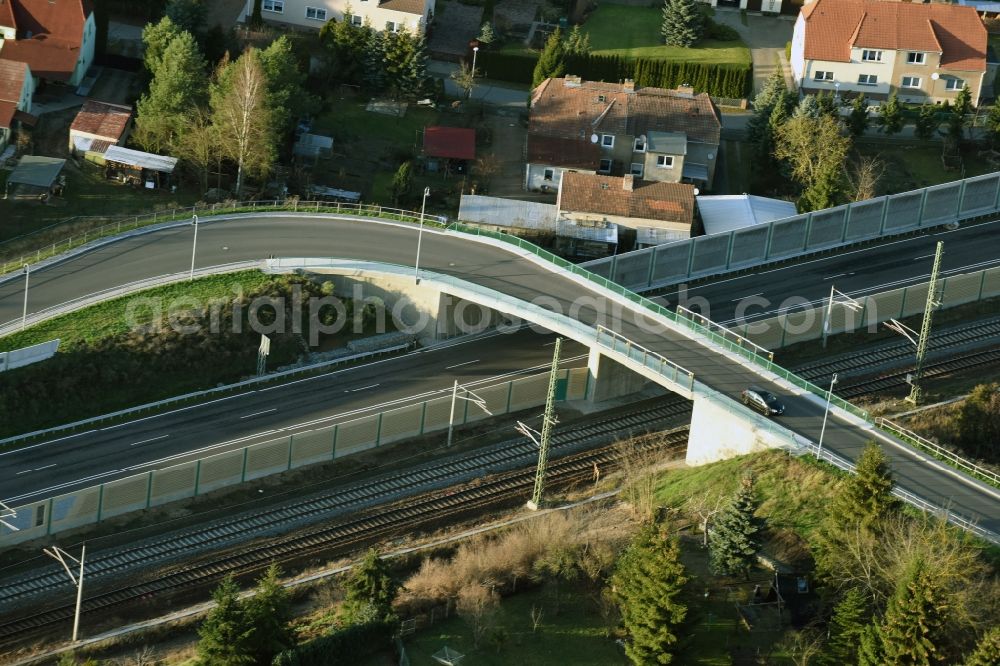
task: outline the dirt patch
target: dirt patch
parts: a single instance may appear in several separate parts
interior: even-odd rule
[[[507,115],[490,115],[486,120],[492,131],[492,141],[491,150],[493,158],[496,162],[496,174],[489,179],[489,194],[493,196],[508,197],[515,196],[520,197],[525,193],[523,189],[523,151],[527,134],[527,129],[519,116]]]
[[[138,97],[140,86],[139,78],[135,73],[123,70],[111,68],[104,68],[100,76],[91,91],[89,97],[96,100],[118,104],[130,104]]]

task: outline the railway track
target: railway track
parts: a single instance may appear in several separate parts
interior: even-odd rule
[[[533,469],[509,469],[534,458],[535,446],[523,437],[502,442],[489,450],[432,462],[370,482],[357,484],[252,515],[216,523],[178,537],[173,535],[88,559],[88,580],[124,573],[137,567],[163,566],[193,554],[230,549],[231,553],[176,567],[162,576],[88,597],[83,604],[83,614],[124,606],[146,597],[206,586],[229,572],[251,573],[273,561],[301,557],[315,552],[349,548],[418,525],[498,504],[508,498],[523,497],[534,479]],[[566,454],[549,465],[552,484],[566,484],[592,474],[593,465],[612,463],[614,454],[610,446],[572,453],[586,442],[649,430],[652,426],[683,415],[691,409],[687,401],[677,397],[654,409],[638,410],[560,432],[553,438],[553,452]],[[847,372],[907,359],[913,354],[909,343],[899,343],[844,358],[797,367],[796,371],[808,379],[820,379],[835,372]],[[26,575],[0,584],[0,607],[28,602],[31,598],[68,586],[60,570]],[[70,620],[74,608],[61,606],[4,622],[0,619],[0,647]],[[927,363],[925,378],[1000,361],[1000,347]],[[1000,319],[966,329],[943,332],[932,348],[939,351],[976,341],[1000,338]],[[837,394],[848,399],[905,385],[906,370],[894,371],[843,387]],[[249,540],[268,538],[291,529],[300,529],[295,536],[273,538],[260,547],[232,552],[232,545]],[[670,432],[668,444],[686,443],[687,427]],[[399,497],[408,492],[411,497],[385,506],[387,497]],[[482,475],[498,469],[506,470],[484,480]],[[323,519],[324,527],[302,529]],[[456,480],[467,484],[454,491]]]
[[[519,437],[482,452],[434,463],[296,503],[178,536],[174,535],[118,552],[102,554],[88,560],[88,579],[103,578],[135,569],[161,566],[179,557],[190,558],[193,551],[219,550],[249,540],[265,538],[276,531],[323,520],[323,528],[303,529],[294,536],[269,540],[267,544],[180,566],[160,576],[86,598],[83,613],[102,611],[147,597],[205,585],[229,571],[250,572],[272,561],[304,556],[314,551],[347,548],[406,527],[501,502],[507,493],[523,497],[534,480],[534,470],[522,468],[536,459],[536,449],[530,441]],[[640,410],[566,431],[553,437],[553,453],[568,452],[596,439],[613,439],[625,432],[642,433],[690,410],[683,399],[654,409]],[[32,597],[68,587],[62,572],[49,569],[0,584],[0,596],[7,607],[29,603]],[[0,623],[0,646],[65,621],[72,616],[72,606],[62,606]],[[574,473],[592,474],[593,464],[607,464],[615,456],[610,446],[564,456],[550,464],[551,483],[572,482]],[[408,490],[411,496],[384,509],[374,505],[384,504],[387,495],[399,497]],[[686,442],[686,428],[674,432],[670,441]],[[456,491],[451,487],[458,475],[469,485]],[[521,465],[520,469],[503,471],[485,480],[484,476],[495,470]],[[330,522],[331,512],[340,516]]]

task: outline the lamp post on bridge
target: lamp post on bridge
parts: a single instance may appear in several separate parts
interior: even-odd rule
[[[24,264],[22,268],[25,278],[23,305],[21,326],[21,330],[24,330],[26,325],[26,321],[28,297],[28,292],[30,273],[30,264]]]
[[[825,410],[818,444],[817,455],[817,460],[821,459],[824,435],[829,414],[833,388],[838,380],[838,374],[834,373],[832,377],[828,392]]]
[[[189,279],[193,281],[195,264],[198,230],[199,221],[197,215],[192,215],[192,223],[194,227],[194,234]]]
[[[426,201],[430,193],[430,189],[429,186],[424,188],[421,210],[416,257],[414,270],[415,282],[416,286],[420,284],[419,269],[419,264],[425,215]]]

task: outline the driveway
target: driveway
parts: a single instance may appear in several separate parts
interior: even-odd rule
[[[785,57],[785,44],[791,41],[794,27],[794,17],[786,16],[767,16],[751,14],[746,15],[747,26],[742,23],[740,10],[721,8],[716,8],[714,20],[735,29],[751,50],[754,74],[754,94],[758,91],[778,67],[780,61],[783,65],[786,84],[790,89],[794,88],[789,67]]]

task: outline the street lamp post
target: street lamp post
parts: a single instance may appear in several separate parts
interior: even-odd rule
[[[25,277],[25,281],[22,316],[21,330],[24,330],[26,323],[28,296],[28,292],[30,273],[30,266],[27,264],[23,264],[23,272]]]
[[[477,406],[490,416],[494,415],[487,409],[485,400],[467,388],[463,390],[471,397],[461,396],[458,395],[459,384],[457,379],[454,381],[451,405],[447,441],[447,447],[451,447],[453,440],[453,435],[456,403],[458,399],[465,400]]]
[[[192,222],[194,226],[194,237],[192,251],[191,263],[189,276],[189,280],[193,280],[197,244],[198,226],[199,223],[197,215],[193,215]]]
[[[471,99],[471,96],[474,85],[474,81],[476,74],[476,62],[479,46],[475,46],[473,49],[473,57],[471,75],[471,83],[468,94],[468,98]]]
[[[835,372],[831,378],[831,382],[828,391],[826,406],[819,439],[817,453],[817,459],[820,459],[822,451],[823,441],[832,398],[832,391],[834,386],[838,380],[838,376]]]
[[[423,195],[419,227],[417,249],[414,272],[415,280],[415,284],[420,285],[419,268],[419,264],[422,241],[422,233],[424,225],[426,201],[430,193],[430,188],[425,186]]]
[[[82,596],[84,572],[85,548],[85,544],[83,544],[79,560],[57,546],[50,548],[43,549],[43,552],[59,562],[65,569],[71,581],[77,588],[77,592],[73,627],[72,638],[73,643],[77,643]],[[75,564],[79,563],[79,573],[75,575],[65,560],[68,559]]]

